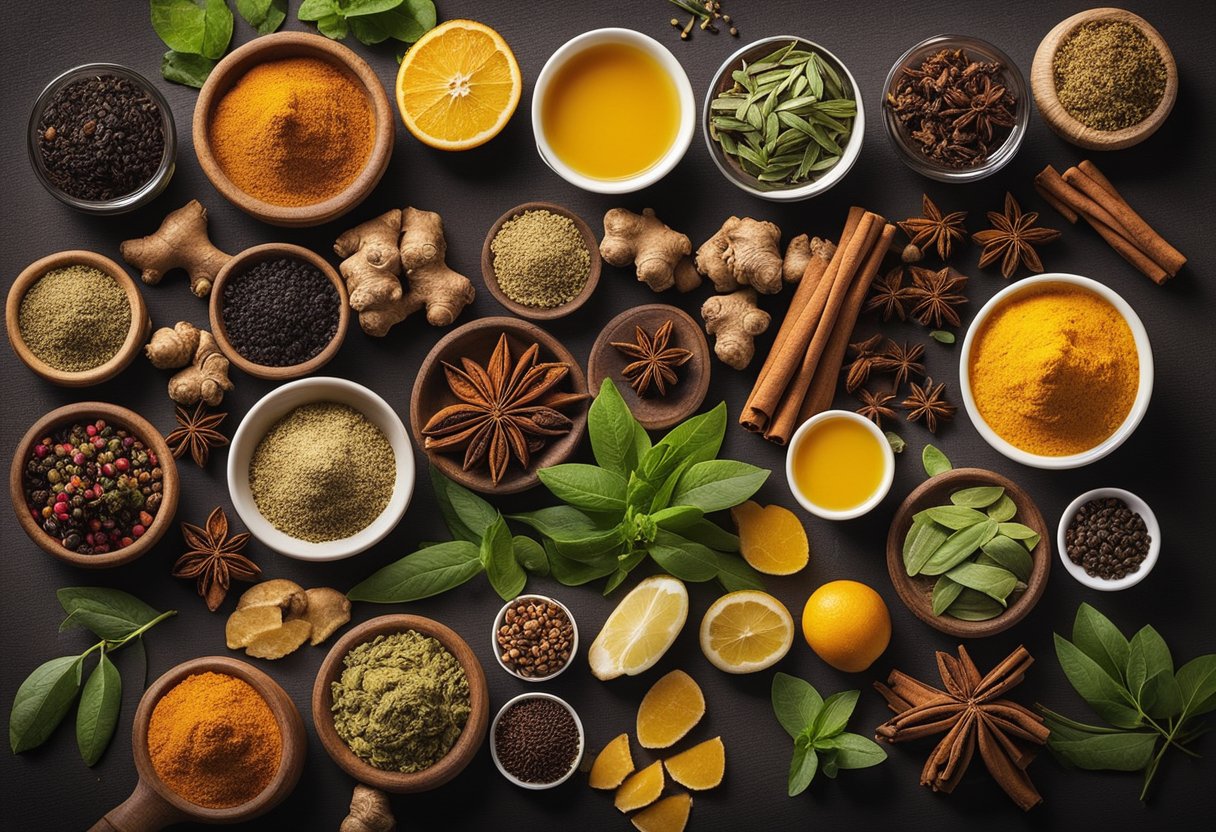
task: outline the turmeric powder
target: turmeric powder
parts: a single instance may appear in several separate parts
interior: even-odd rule
[[[976,336],[969,363],[970,386],[979,414],[993,431],[1019,449],[1043,456],[1065,456],[1084,452],[1100,444],[1118,429],[1131,409],[1139,386],[1139,356],[1131,329],[1120,313],[1096,293],[1067,284],[1047,283],[1015,295],[991,314]]]
[[[303,206],[319,203],[342,192],[365,167],[375,140],[375,123],[369,99],[358,83],[334,66],[318,58],[298,57],[272,61],[250,68],[217,103],[209,127],[210,146],[221,169],[237,188],[260,200],[279,206]]]

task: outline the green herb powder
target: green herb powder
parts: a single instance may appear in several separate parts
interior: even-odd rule
[[[332,401],[301,405],[279,420],[264,436],[253,453],[249,468],[250,487],[259,512],[277,529],[296,538],[314,543],[350,537],[370,525],[388,505],[397,478],[394,451],[382,431],[355,409]]]
[[[47,272],[31,286],[21,301],[18,320],[21,337],[32,353],[45,364],[63,372],[83,372],[100,366],[115,356],[125,342],[131,323],[131,308],[123,288],[109,275],[91,266],[73,265]]]
[[[381,770],[411,773],[427,769],[445,756],[459,738],[471,711],[468,679],[459,661],[434,638],[408,630],[362,643],[345,656],[343,673],[332,685],[334,723],[337,733],[357,756]]]
[[[530,307],[553,308],[572,301],[585,286],[590,273],[590,254],[577,225],[569,218],[544,210],[529,210],[504,223],[491,242],[496,280],[504,294],[514,302]]]
[[[1139,28],[1124,21],[1095,21],[1081,25],[1061,46],[1054,57],[1053,69],[1058,98],[1066,111],[1080,122],[1093,129],[1107,131],[1125,129],[1143,121],[1155,111],[1164,93],[1167,74],[1160,53]]]

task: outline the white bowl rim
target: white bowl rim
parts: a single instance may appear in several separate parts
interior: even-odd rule
[[[654,38],[633,29],[618,27],[607,27],[587,31],[567,41],[548,58],[534,84],[531,105],[531,121],[538,152],[545,164],[566,181],[586,191],[605,194],[622,194],[636,192],[660,181],[682,160],[690,145],[696,129],[697,111],[694,93],[686,72],[670,50]],[[650,167],[632,177],[613,180],[596,179],[579,173],[568,166],[554,153],[544,136],[541,108],[545,93],[553,76],[571,57],[589,47],[612,42],[624,43],[640,48],[660,62],[675,84],[681,107],[680,122],[675,139],[665,154]]]
[[[1116,591],[1132,587],[1146,578],[1158,561],[1161,547],[1161,534],[1159,522],[1148,503],[1132,492],[1116,487],[1102,487],[1085,492],[1071,502],[1062,515],[1057,528],[1057,549],[1063,565],[1073,578],[1089,588],[1101,591]],[[1068,526],[1081,506],[1092,500],[1114,498],[1122,500],[1128,508],[1142,517],[1151,540],[1149,551],[1137,570],[1119,579],[1107,579],[1091,577],[1083,568],[1072,561],[1066,552],[1065,535]]]
[[[840,410],[827,410],[815,415],[799,426],[789,441],[785,461],[786,476],[789,489],[801,506],[812,514],[826,520],[848,520],[863,516],[878,506],[887,495],[893,483],[895,468],[894,452],[883,431],[870,420],[852,411]],[[881,484],[866,501],[850,509],[844,510],[830,510],[817,505],[806,498],[798,488],[794,473],[795,450],[813,426],[833,418],[844,418],[865,425],[878,442],[883,451],[884,469]]]
[[[401,419],[385,400],[367,387],[346,379],[324,376],[312,376],[284,384],[265,394],[245,415],[232,438],[227,461],[227,482],[232,505],[250,533],[261,542],[283,555],[304,561],[329,561],[347,558],[362,552],[379,542],[397,526],[409,505],[416,479],[412,443]],[[373,522],[356,534],[346,538],[318,543],[297,539],[275,528],[257,509],[248,486],[248,465],[257,444],[272,424],[291,410],[304,404],[321,401],[337,401],[359,410],[382,430],[393,448],[396,464],[396,476],[393,492],[386,507]],[[252,423],[265,412],[267,425],[254,437]],[[307,396],[277,410],[285,399],[293,399],[306,390]]]
[[[492,759],[496,768],[506,779],[515,785],[528,790],[546,790],[560,785],[568,780],[578,769],[584,755],[586,742],[583,724],[576,710],[564,698],[542,691],[529,691],[515,696],[506,702],[499,710],[492,721],[489,730],[489,742]],[[521,780],[506,770],[498,755],[495,737],[497,727],[503,715],[516,704],[527,699],[546,699],[556,702],[565,708],[573,717],[578,733],[578,749],[568,771],[560,778],[550,783],[532,783]]]
[[[492,624],[491,637],[491,648],[500,667],[514,677],[528,683],[539,683],[551,680],[562,674],[572,664],[577,653],[579,641],[579,635],[577,623],[569,607],[554,597],[538,593],[525,592],[504,603],[495,616]],[[556,605],[565,613],[572,626],[572,642],[569,659],[556,671],[544,676],[524,676],[507,665],[501,658],[501,649],[497,642],[498,629],[508,609],[521,601],[535,599]]]
[[[960,351],[959,368],[960,391],[965,410],[974,428],[991,447],[1012,460],[1031,467],[1056,470],[1083,467],[1107,456],[1120,446],[1135,431],[1148,409],[1154,382],[1154,366],[1151,346],[1146,329],[1134,309],[1114,290],[1094,279],[1070,273],[1046,273],[1023,279],[1001,290],[984,304],[969,325]],[[969,359],[977,332],[993,311],[1010,297],[1031,287],[1049,283],[1061,283],[1077,286],[1093,292],[1111,304],[1128,324],[1137,348],[1139,363],[1139,381],[1135,399],[1125,419],[1115,431],[1099,444],[1081,453],[1064,456],[1046,456],[1032,453],[1016,447],[1000,436],[982,419],[971,392],[969,373]]]
[[[702,132],[710,158],[726,180],[750,195],[773,202],[791,202],[802,201],[826,192],[846,176],[859,158],[864,141],[865,127],[865,108],[858,83],[845,63],[834,53],[816,42],[798,35],[781,35],[761,38],[741,47],[731,54],[717,69],[707,90],[700,116]],[[852,87],[857,108],[852,130],[842,156],[838,163],[819,178],[799,186],[768,191],[757,189],[742,181],[727,169],[720,157],[721,149],[709,134],[709,109],[719,81],[725,72],[745,54],[762,45],[790,41],[809,47],[831,59],[844,73]]]

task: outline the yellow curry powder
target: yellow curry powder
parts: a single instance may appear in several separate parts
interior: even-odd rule
[[[1131,328],[1112,305],[1093,292],[1066,284],[1050,283],[1020,293],[1000,306],[988,317],[975,339],[969,365],[971,391],[982,419],[1000,436],[1023,451],[1048,456],[1064,456],[1083,452],[1100,444],[1120,426],[1132,407],[1139,385],[1139,357]]]
[[[320,59],[303,57],[281,59],[257,65],[244,74],[216,105],[208,130],[212,151],[224,174],[241,190],[265,202],[282,206],[303,206],[319,203],[342,192],[364,169],[375,140],[375,122],[369,98],[358,83],[336,67]]]

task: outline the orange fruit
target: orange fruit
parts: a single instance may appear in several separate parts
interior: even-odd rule
[[[685,794],[678,794],[667,797],[633,816],[630,821],[641,832],[684,832],[691,810],[692,796]]]
[[[640,744],[647,748],[666,748],[676,743],[696,725],[705,713],[705,700],[700,688],[692,677],[681,670],[673,670],[658,680],[644,696],[637,713],[637,734]]]
[[[866,584],[848,580],[838,580],[822,585],[807,599],[802,618],[803,634],[808,644],[819,657],[836,669],[847,672],[860,672],[865,670],[885,651],[891,637],[891,622],[889,612],[881,596]]]
[[[768,668],[784,657],[792,645],[795,631],[792,616],[780,601],[767,593],[755,590],[744,590],[727,594],[713,603],[703,617],[700,629],[700,645],[705,656],[716,667],[728,673],[752,673]]]
[[[674,781],[692,790],[708,790],[721,784],[725,770],[725,752],[721,737],[715,737],[690,748],[664,761],[667,772]]]
[[[654,575],[643,580],[623,598],[610,615],[588,651],[588,661],[594,676],[604,681],[624,675],[636,675],[653,666],[671,646],[686,622],[688,610],[688,592],[683,582],[669,575]]]
[[[589,786],[598,789],[612,789],[618,787],[635,768],[631,755],[628,733],[623,733],[615,738],[604,747],[596,757],[589,774]]]
[[[796,573],[808,565],[810,552],[809,541],[804,527],[800,518],[788,509],[778,505],[761,506],[753,501],[748,501],[731,509],[731,515],[737,527],[740,540],[740,551],[747,563],[761,573],[782,576]]]
[[[450,20],[425,33],[404,55],[396,80],[396,101],[405,125],[414,136],[431,147],[446,150],[464,150],[479,146],[499,133],[514,113],[522,92],[522,76],[512,50],[497,32],[484,24],[468,20]]]
[[[665,784],[662,761],[657,761],[649,766],[634,774],[619,787],[615,795],[614,804],[621,812],[627,812],[647,806],[657,800]]]

